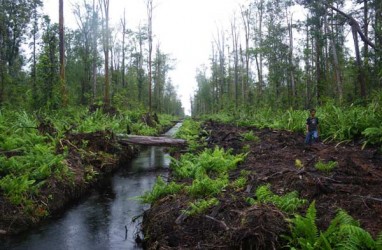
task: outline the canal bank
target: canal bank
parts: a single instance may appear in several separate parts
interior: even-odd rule
[[[114,175],[103,181],[103,184],[94,189],[88,197],[79,201],[65,212],[45,222],[38,227],[15,236],[3,238],[0,244],[0,249],[122,249],[139,249],[135,242],[135,237],[138,232],[136,228],[141,223],[139,218],[132,223],[132,219],[141,214],[148,207],[141,204],[133,198],[142,194],[146,191],[151,189],[158,175],[167,175],[167,169],[170,162],[168,155],[162,147],[152,147],[143,148],[138,156],[125,165],[120,167]],[[169,136],[174,134],[181,124],[179,123],[164,135]]]

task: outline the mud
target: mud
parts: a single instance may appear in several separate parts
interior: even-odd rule
[[[186,209],[191,200],[185,195],[168,196],[157,202],[144,214],[143,229],[146,239],[145,245],[147,249],[279,249],[286,245],[281,235],[288,233],[289,229],[285,220],[286,215],[271,205],[249,205],[244,199],[248,197],[253,197],[256,189],[259,185],[269,183],[273,192],[281,194],[297,190],[301,196],[310,202],[315,200],[318,213],[318,224],[321,229],[325,229],[334,217],[339,208],[345,209],[354,218],[360,221],[361,226],[375,236],[382,231],[382,156],[378,149],[370,147],[361,150],[362,145],[354,142],[350,144],[332,143],[317,143],[308,147],[304,143],[304,135],[287,131],[274,131],[267,129],[258,129],[251,127],[239,127],[208,122],[205,126],[205,130],[211,132],[208,141],[208,147],[220,146],[238,153],[249,151],[248,157],[235,171],[230,172],[230,179],[234,180],[239,176],[241,169],[251,171],[250,179],[246,188],[240,190],[226,189],[218,198],[220,203],[202,215],[186,218],[179,220],[182,210]],[[337,161],[338,166],[328,173],[317,170],[314,166],[319,161]],[[257,142],[244,141],[241,134],[252,130],[261,140]],[[298,169],[295,165],[296,158],[300,160],[304,167]],[[300,211],[305,212],[306,206]]]

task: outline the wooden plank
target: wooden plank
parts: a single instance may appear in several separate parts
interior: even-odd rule
[[[126,136],[120,137],[118,138],[118,142],[124,145],[125,144],[136,144],[140,145],[157,146],[183,146],[187,145],[187,141],[182,139],[176,139],[165,137],[144,136],[132,135],[128,135]]]

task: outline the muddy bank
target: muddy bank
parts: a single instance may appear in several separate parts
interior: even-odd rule
[[[250,172],[249,179],[245,188],[239,189],[227,188],[218,196],[219,204],[209,209],[205,213],[181,219],[181,211],[186,209],[192,200],[184,194],[179,194],[166,197],[153,204],[151,208],[144,214],[143,229],[146,239],[146,249],[153,249],[281,249],[286,243],[281,236],[289,233],[289,228],[285,219],[289,216],[272,205],[261,204],[251,205],[245,199],[253,198],[256,188],[264,184],[270,184],[273,192],[281,195],[294,190],[298,191],[301,197],[307,199],[309,203],[315,200],[318,214],[318,225],[321,229],[325,229],[334,217],[339,208],[345,209],[354,218],[360,221],[361,226],[375,237],[382,229],[382,193],[381,189],[382,177],[382,157],[377,148],[367,148],[361,151],[361,145],[355,143],[351,144],[321,143],[308,147],[304,145],[304,135],[285,131],[274,131],[267,129],[259,129],[248,127],[239,127],[214,123],[207,123],[204,129],[211,132],[208,141],[208,147],[220,146],[227,149],[231,148],[236,153],[249,152],[245,161],[235,170],[230,172],[230,180],[235,180],[243,169]],[[314,165],[319,161],[336,161],[338,166],[328,173],[317,170]],[[244,141],[242,134],[251,130],[260,140],[250,141]],[[296,167],[296,159],[301,162],[301,167]],[[300,212],[306,211],[306,206],[302,208]]]
[[[123,146],[119,145],[113,133],[109,131],[100,131],[92,133],[68,133],[60,142],[56,149],[57,153],[65,153],[66,155],[64,164],[68,167],[69,171],[65,177],[54,173],[53,170],[51,176],[45,180],[38,193],[28,197],[33,203],[28,207],[12,205],[5,197],[0,194],[0,228],[3,234],[15,234],[25,230],[37,224],[46,218],[55,215],[64,211],[66,207],[85,195],[92,189],[101,184],[103,179],[107,177],[118,168],[134,157],[138,152],[138,148],[131,146]]]

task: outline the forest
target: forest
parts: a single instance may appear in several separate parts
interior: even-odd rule
[[[159,136],[181,121],[182,125],[174,137],[187,141],[187,146],[176,146],[162,151],[171,155],[171,164],[165,168],[166,178],[159,173],[153,188],[132,199],[151,206],[133,219],[142,218],[135,240],[140,248],[151,249],[382,249],[382,194],[380,190],[382,171],[382,3],[378,0],[252,0],[240,6],[229,17],[229,28],[216,27],[208,61],[195,70],[196,88],[190,99],[191,111],[189,118],[169,73],[176,70],[176,58],[162,50],[153,30],[153,15],[158,7],[156,0],[143,0],[146,10],[145,22],[135,28],[129,26],[125,14],[119,18],[117,27],[110,25],[110,0],[79,1],[70,6],[64,0],[59,0],[59,22],[55,23],[43,13],[43,0],[1,0],[0,29],[0,237],[19,234],[63,212],[68,205],[85,197],[95,189],[103,189],[103,181],[126,166],[147,149],[130,143],[120,143],[127,136]],[[304,144],[307,117],[311,108],[316,108],[319,121],[319,137],[313,145]],[[72,8],[77,27],[71,28],[65,26],[64,8]]]

